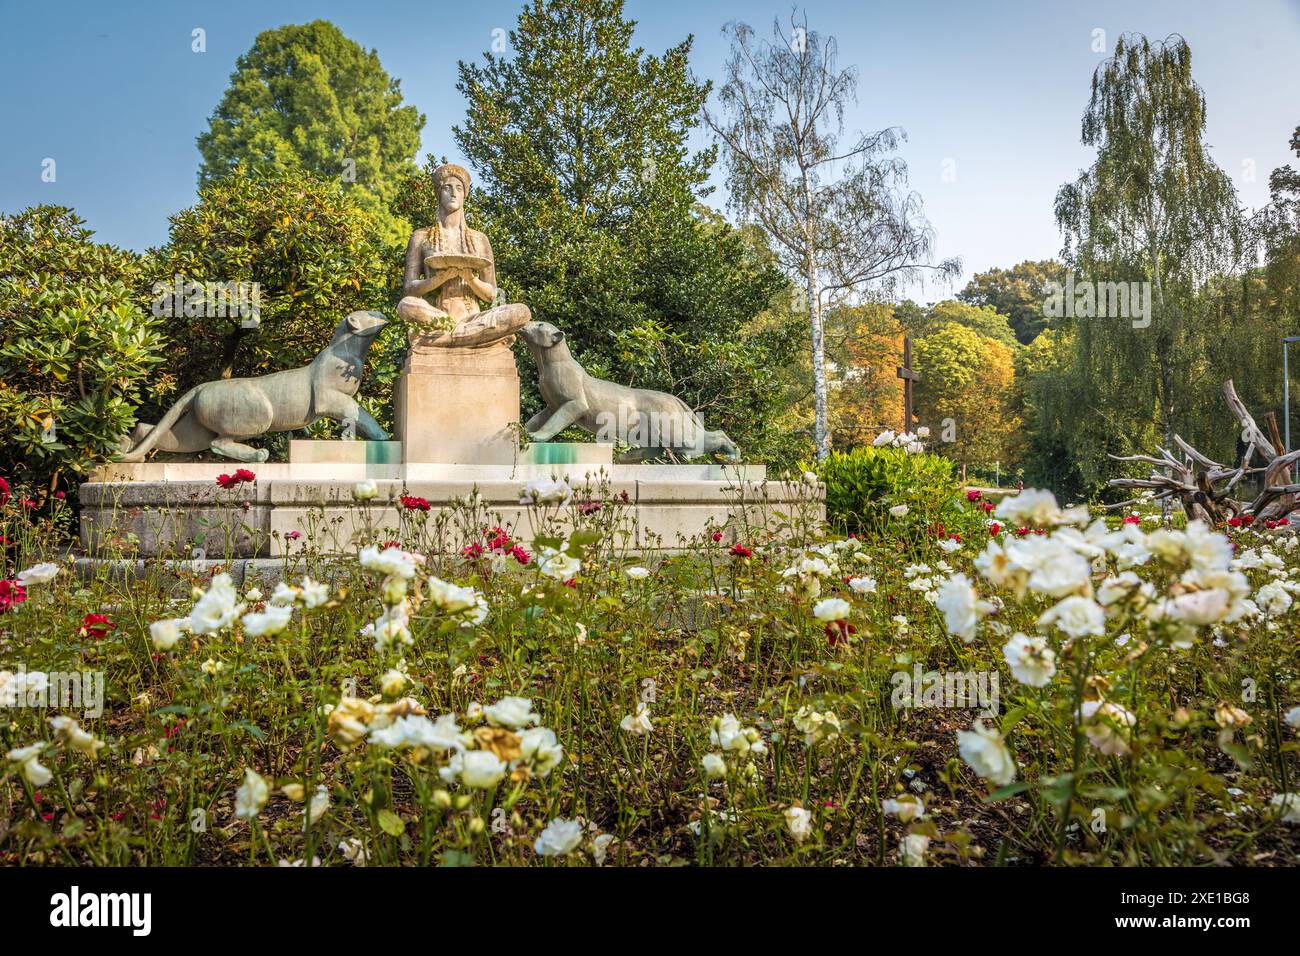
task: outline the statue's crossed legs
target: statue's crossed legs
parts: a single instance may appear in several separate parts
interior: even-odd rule
[[[531,320],[531,313],[526,305],[517,303],[503,305],[467,316],[458,322],[447,312],[432,305],[422,298],[408,295],[399,302],[397,311],[399,317],[411,327],[411,342],[412,346],[447,348],[476,348],[492,344],[511,336]]]

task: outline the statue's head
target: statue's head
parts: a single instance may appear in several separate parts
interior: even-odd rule
[[[470,173],[458,164],[446,163],[434,170],[433,177],[440,210],[445,214],[461,210],[470,188]]]
[[[387,319],[379,312],[363,310],[359,310],[349,314],[340,322],[335,334],[336,338],[341,336],[350,334],[362,339],[370,339],[377,335],[387,323]]]
[[[563,332],[550,323],[539,321],[530,321],[521,328],[518,333],[528,345],[538,349],[549,349],[563,341],[565,337]]]

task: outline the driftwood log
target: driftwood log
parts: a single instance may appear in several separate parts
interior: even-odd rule
[[[1224,398],[1239,427],[1246,450],[1240,462],[1234,466],[1221,464],[1208,458],[1176,434],[1171,438],[1176,450],[1158,448],[1159,457],[1147,455],[1107,456],[1114,461],[1149,463],[1154,469],[1149,478],[1118,478],[1108,481],[1110,487],[1148,490],[1153,493],[1150,498],[1132,498],[1106,507],[1112,510],[1146,501],[1178,501],[1188,516],[1215,524],[1235,517],[1248,515],[1262,521],[1279,519],[1300,508],[1300,483],[1292,483],[1292,467],[1300,458],[1300,451],[1286,451],[1278,435],[1275,420],[1269,421],[1270,435],[1261,430],[1238,396],[1231,379],[1223,385]],[[1263,475],[1262,489],[1250,502],[1240,500],[1232,495],[1245,477]]]

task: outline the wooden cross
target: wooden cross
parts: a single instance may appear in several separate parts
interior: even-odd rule
[[[897,368],[896,373],[898,377],[904,380],[904,431],[910,431],[913,423],[913,383],[920,380],[920,374],[911,368],[911,342],[910,337],[904,337],[904,347],[903,364]]]

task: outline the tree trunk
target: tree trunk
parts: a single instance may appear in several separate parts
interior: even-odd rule
[[[824,358],[824,336],[820,303],[819,285],[816,266],[810,254],[805,258],[805,274],[811,336],[815,413],[815,432],[816,454],[819,461],[828,457],[830,449],[828,419],[827,386]]]

